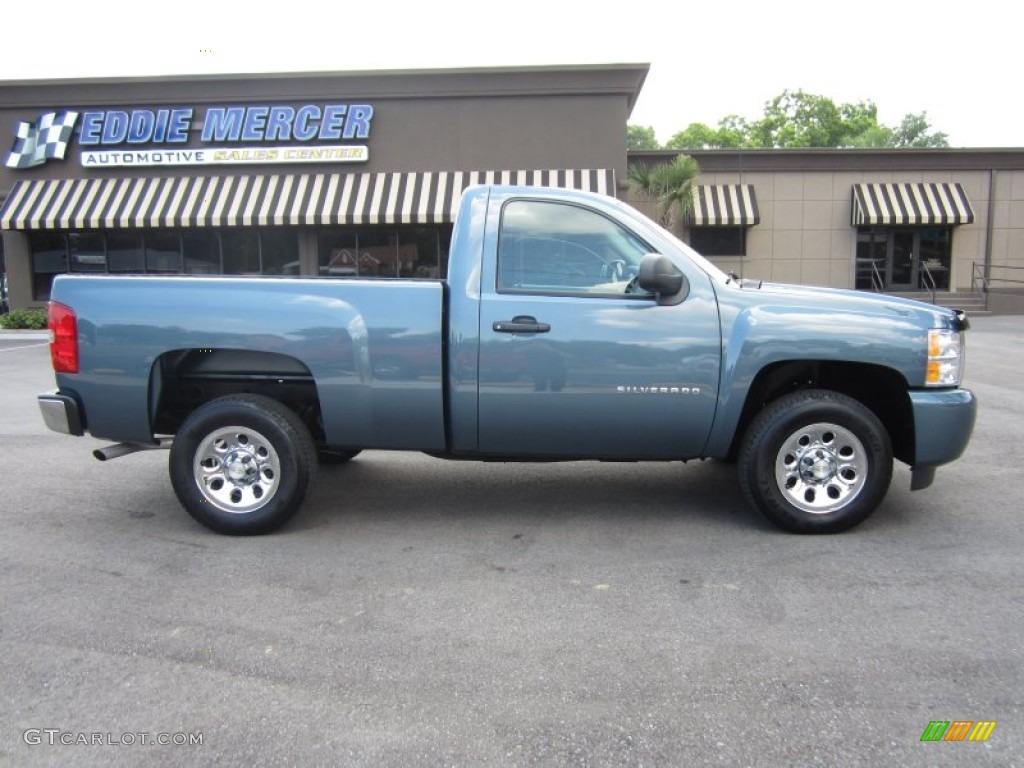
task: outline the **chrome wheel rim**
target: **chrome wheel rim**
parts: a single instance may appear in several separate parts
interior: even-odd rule
[[[832,423],[818,423],[802,427],[793,433],[783,442],[776,459],[775,476],[778,488],[787,501],[803,511],[815,514],[825,514],[837,511],[853,502],[864,488],[868,477],[868,456],[863,444],[850,430]]]
[[[280,458],[270,441],[260,433],[247,427],[227,426],[210,433],[200,444],[194,454],[193,471],[197,486],[204,499],[218,509],[230,513],[247,513],[265,505],[275,496],[280,484]]]

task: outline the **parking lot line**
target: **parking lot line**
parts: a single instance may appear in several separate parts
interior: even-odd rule
[[[14,351],[37,347],[41,346],[45,346],[49,344],[49,342],[39,342],[41,343],[34,344],[15,347],[5,348],[0,348],[0,352]]]

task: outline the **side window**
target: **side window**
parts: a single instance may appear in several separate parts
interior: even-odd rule
[[[499,292],[569,294],[600,296],[646,295],[634,285],[641,258],[652,249],[614,221],[594,211],[566,203],[526,200],[515,200],[506,204],[502,213],[498,260],[498,288]]]

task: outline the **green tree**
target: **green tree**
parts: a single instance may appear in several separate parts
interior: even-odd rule
[[[932,132],[925,112],[917,114],[908,113],[893,131],[893,143],[889,146],[900,147],[948,147],[948,135],[940,132]]]
[[[649,126],[627,125],[627,150],[654,150],[662,148],[657,140],[654,128]]]
[[[882,125],[872,126],[851,141],[851,146],[873,148],[915,148],[948,147],[948,136],[944,133],[931,131],[925,113],[907,114],[899,125],[893,128]]]
[[[636,193],[656,203],[661,224],[671,231],[678,231],[687,224],[694,208],[694,181],[700,173],[698,162],[688,155],[679,155],[671,162],[650,166],[640,163],[629,166],[628,174],[629,183]]]
[[[670,138],[666,144],[666,148],[673,149],[712,149],[721,148],[720,138],[717,130],[710,127],[703,123],[691,123],[684,130],[677,133]]]
[[[712,128],[702,123],[692,123],[684,130],[676,134],[667,142],[666,147],[672,149],[708,149],[735,148],[744,146],[748,129],[746,122],[740,117],[733,114],[720,120],[717,128]]]
[[[672,137],[666,146],[673,149],[758,148],[856,147],[896,148],[949,146],[947,134],[932,130],[925,113],[906,115],[898,127],[889,127],[878,123],[877,106],[871,101],[837,104],[828,97],[804,92],[787,90],[766,103],[761,118],[749,122],[736,115],[727,116],[713,129],[704,124],[694,123]]]
[[[857,148],[892,148],[894,145],[893,129],[883,125],[875,125],[865,130],[861,133],[851,139],[850,146]]]
[[[765,148],[784,147],[835,147],[846,146],[853,135],[866,129],[872,122],[877,123],[874,105],[859,104],[838,106],[828,97],[805,93],[801,90],[793,92],[787,90],[766,103],[763,117],[751,125],[749,137],[753,146]]]
[[[747,121],[743,118],[737,115],[729,115],[719,121],[718,130],[722,147],[736,148],[744,146],[745,138],[749,131],[749,127]]]

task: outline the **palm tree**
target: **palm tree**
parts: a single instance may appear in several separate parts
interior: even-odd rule
[[[630,166],[628,170],[628,179],[631,186],[636,193],[656,202],[660,223],[672,232],[687,225],[693,212],[694,204],[694,180],[701,173],[697,161],[689,155],[678,155],[673,162],[651,166],[641,163]]]

